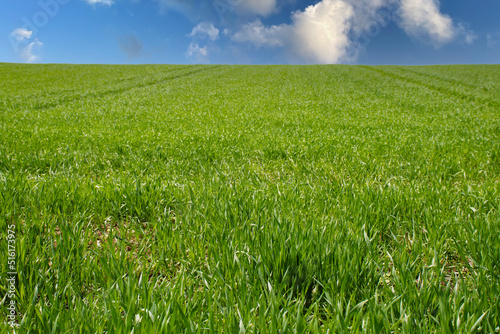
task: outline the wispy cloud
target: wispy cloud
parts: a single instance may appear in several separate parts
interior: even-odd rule
[[[265,16],[269,15],[275,11],[277,7],[277,3],[276,0],[236,0],[235,2],[236,4],[234,9],[237,14],[242,15],[256,15]]]
[[[11,32],[10,36],[13,48],[23,62],[31,63],[39,61],[40,57],[34,54],[34,51],[42,47],[43,43],[36,38],[31,41],[33,35],[33,31],[25,28],[18,28]]]
[[[205,59],[208,55],[208,51],[206,46],[202,47],[200,47],[196,42],[195,44],[194,42],[190,44],[186,53],[187,56],[190,57],[200,58]]]
[[[138,39],[135,35],[124,35],[118,38],[118,39],[120,50],[127,55],[127,58],[131,60],[132,59],[138,58],[142,56],[143,46],[143,45],[142,41]]]
[[[260,19],[258,19],[250,23],[246,24],[232,36],[232,41],[243,42],[249,42],[259,47],[267,46],[271,47],[280,46],[284,46],[288,39],[288,34],[290,33],[288,25],[275,25],[268,27],[264,26]]]
[[[219,29],[216,28],[212,23],[208,22],[202,22],[198,24],[198,25],[194,27],[192,31],[188,36],[192,38],[202,38],[207,37],[211,40],[214,41],[218,39],[219,35]]]
[[[463,41],[467,44],[471,45],[472,44],[478,39],[478,35],[471,29],[466,28],[464,25],[460,24],[458,24],[458,26],[457,30],[458,34],[462,36]]]
[[[30,43],[25,47],[21,50],[20,55],[21,59],[26,62],[28,63],[32,63],[37,61],[40,59],[38,55],[33,54],[34,49],[42,47],[44,45],[39,40],[35,38],[33,42]]]
[[[105,5],[110,6],[114,4],[114,1],[112,0],[83,0],[86,2],[91,5]]]
[[[500,46],[500,31],[496,31],[498,32],[494,32],[487,34],[486,39],[487,37],[487,46],[492,49]]]
[[[204,0],[199,1],[193,0],[155,0],[159,5],[161,11],[169,11],[171,10],[176,11],[182,14],[194,22],[197,22],[205,20],[212,20],[216,18],[216,15],[214,7],[214,1]]]
[[[186,54],[187,57],[192,59],[196,63],[209,63],[209,50],[213,47],[214,43],[219,37],[219,30],[212,23],[208,22],[201,22],[193,28],[190,34],[188,35],[192,40],[188,47]]]
[[[244,17],[267,16],[278,11],[278,0],[155,0],[159,4],[162,11],[173,10],[181,13],[195,22],[204,21],[212,21],[217,20],[222,22],[231,17],[230,21],[238,17]],[[293,0],[281,0],[282,3],[287,3]]]

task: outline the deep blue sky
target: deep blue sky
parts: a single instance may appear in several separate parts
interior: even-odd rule
[[[367,64],[405,64],[500,63],[500,0],[326,0],[318,1],[280,0],[42,0],[5,0],[0,3],[0,62],[87,63],[180,63],[281,64],[344,63]]]

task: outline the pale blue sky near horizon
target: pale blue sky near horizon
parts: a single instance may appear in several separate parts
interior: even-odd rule
[[[0,62],[31,63],[167,64],[190,64],[207,63],[230,64],[379,64],[414,65],[437,64],[498,64],[500,57],[500,0],[467,1],[463,0],[328,0],[315,1],[283,0],[39,0],[2,0],[0,4]]]

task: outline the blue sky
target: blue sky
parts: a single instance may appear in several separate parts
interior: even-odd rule
[[[324,0],[318,1],[282,0],[32,0],[2,0],[0,6],[0,62],[136,64],[140,63],[181,64],[201,63],[248,64],[331,64],[336,63],[359,64],[455,64],[500,63],[500,0]]]

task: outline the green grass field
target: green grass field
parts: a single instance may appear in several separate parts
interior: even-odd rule
[[[18,333],[318,333],[499,333],[500,325],[500,66],[371,67],[353,66],[90,66],[0,64],[0,299],[0,332],[12,331],[7,323],[10,301],[15,302]],[[8,240],[15,240],[15,296],[9,296]]]

